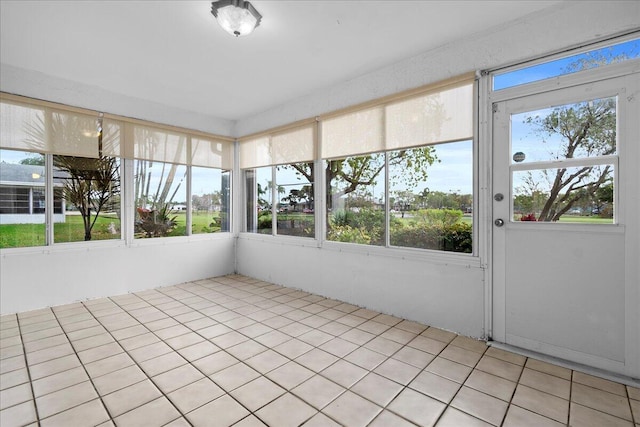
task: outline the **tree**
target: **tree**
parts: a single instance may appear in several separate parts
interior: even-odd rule
[[[557,159],[571,159],[577,157],[592,157],[609,155],[616,153],[616,104],[614,99],[607,98],[556,107],[545,117],[527,117],[526,122],[534,126],[534,131],[545,140],[552,137],[560,136],[562,140],[553,156]],[[611,179],[612,170],[610,165],[593,166],[563,167],[556,169],[545,169],[541,173],[550,185],[547,199],[538,216],[538,221],[556,221],[571,208],[577,201],[586,196],[593,198],[599,188]]]
[[[375,186],[381,173],[385,170],[384,154],[372,154],[371,155],[357,156],[342,159],[327,161],[325,167],[326,201],[328,210],[332,208],[333,201],[364,187]],[[426,180],[428,167],[438,160],[433,146],[422,147],[389,152],[389,164],[390,170],[397,171],[390,176],[390,180],[400,179],[410,187],[414,187],[420,182]],[[292,168],[310,182],[313,182],[314,172],[314,163],[298,163],[287,166]]]
[[[108,132],[104,135],[101,128],[97,133],[97,157],[81,157],[58,155],[53,155],[53,165],[57,171],[62,172],[60,178],[63,185],[64,198],[79,210],[83,220],[84,230],[84,241],[92,240],[92,230],[101,212],[112,198],[120,193],[119,163],[117,158],[104,155],[104,146],[112,144],[119,136],[114,132]],[[74,115],[55,114],[47,112],[33,123],[29,123],[25,131],[30,139],[29,143],[36,148],[48,146],[51,141],[65,141],[65,146],[75,146],[79,147],[86,143],[86,134],[87,120]],[[39,156],[23,159],[22,164],[37,164],[42,163],[43,159]]]
[[[40,155],[29,155],[29,156],[19,161],[19,164],[26,165],[40,166],[44,166],[45,164],[44,156]]]

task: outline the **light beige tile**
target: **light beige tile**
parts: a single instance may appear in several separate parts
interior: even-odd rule
[[[16,386],[25,383],[29,382],[28,372],[26,368],[22,368],[5,373],[0,375],[0,390],[2,390]]]
[[[407,345],[425,352],[436,355],[446,348],[447,344],[444,342],[425,336],[421,335],[416,337],[410,342]]]
[[[162,373],[186,364],[188,363],[181,355],[175,352],[170,352],[152,359],[150,359],[140,363],[139,365],[148,377],[152,377]]]
[[[560,427],[565,425],[551,419],[519,407],[512,404],[509,408],[502,427]]]
[[[483,372],[484,371],[474,370],[466,381],[465,386],[472,388],[508,402],[511,400],[517,384],[500,377]]]
[[[451,345],[452,345],[464,348],[468,350],[475,351],[479,353],[483,353],[488,349],[486,342],[482,341],[472,338],[458,335],[451,341]]]
[[[405,418],[419,425],[429,426],[433,425],[445,409],[447,405],[415,391],[411,389],[407,388],[400,393],[386,408]]]
[[[321,413],[318,413],[302,425],[305,427],[341,427],[339,424],[329,418],[325,415]]]
[[[350,390],[384,408],[394,398],[403,388],[403,386],[395,382],[374,373],[369,373],[353,387]]]
[[[233,423],[233,427],[267,427],[263,422],[253,415],[249,415],[249,416],[234,424]]]
[[[89,380],[84,368],[82,367],[77,367],[33,381],[32,385],[35,396],[39,397],[49,393],[54,392],[73,385]]]
[[[312,328],[309,326],[298,322],[294,322],[281,328],[278,330],[292,337],[297,337],[308,332],[312,331]],[[308,313],[305,313],[304,317],[308,317]]]
[[[299,426],[318,412],[312,407],[290,393],[286,393],[266,406],[256,412],[256,416],[263,420],[268,426],[289,427],[294,427]]]
[[[93,379],[94,384],[96,389],[101,396],[108,394],[146,379],[148,378],[138,366],[133,365]]]
[[[29,370],[32,380],[35,380],[41,378],[71,369],[75,367],[81,366],[80,362],[75,354],[70,355],[55,359],[36,365],[30,366]]]
[[[122,414],[147,403],[160,397],[161,393],[153,384],[150,380],[145,380],[114,392],[102,397],[102,399],[112,416],[116,417]]]
[[[285,390],[265,377],[261,376],[232,391],[231,395],[243,405],[251,411],[255,411],[274,400],[286,392]]]
[[[358,345],[363,345],[377,336],[371,333],[355,328],[346,332],[339,337]]]
[[[317,373],[323,370],[338,360],[338,357],[317,348],[315,348],[310,351],[296,358],[296,362]]]
[[[168,345],[163,342],[156,342],[151,344],[136,348],[132,350],[127,350],[130,356],[138,363],[144,362],[145,361],[162,355],[174,351]]]
[[[491,357],[483,356],[476,366],[476,369],[501,377],[511,381],[517,382],[523,369],[522,366]]]
[[[37,421],[35,407],[33,401],[29,401],[24,403],[10,407],[4,410],[0,410],[0,426],[23,426]]]
[[[573,375],[573,382],[577,383],[601,390],[611,393],[616,394],[623,397],[627,396],[626,390],[624,384],[616,383],[612,381],[597,377],[580,372],[574,370]]]
[[[33,398],[30,384],[23,384],[8,388],[0,391],[0,410],[31,400]]]
[[[473,389],[463,386],[451,403],[452,406],[475,417],[494,425],[500,425],[506,413],[508,403]]]
[[[366,375],[368,371],[360,367],[344,360],[340,360],[338,361],[321,372],[321,375],[346,388],[350,388],[354,384]]]
[[[163,346],[158,337],[154,334],[150,332],[146,332],[146,333],[117,341],[126,351],[131,352],[135,350],[155,344],[161,347]],[[145,351],[140,350],[141,354]]]
[[[428,327],[428,326],[420,323],[406,320],[403,320],[394,327],[416,334],[420,334],[425,331]]]
[[[203,374],[191,365],[184,365],[156,376],[152,378],[152,381],[166,394],[184,386],[204,378]]]
[[[570,426],[590,427],[601,427],[605,426],[610,427],[633,427],[633,423],[627,420],[622,419],[572,402],[571,405],[569,423]]]
[[[210,375],[210,378],[217,384],[225,390],[229,392],[251,381],[260,376],[260,373],[245,364],[241,362]]]
[[[192,362],[193,366],[206,375],[211,375],[240,362],[235,358],[222,350],[218,352],[208,356],[200,358]]]
[[[204,378],[170,393],[167,396],[180,411],[185,414],[216,399],[224,394],[224,391],[208,378]]]
[[[29,365],[31,366],[45,362],[65,356],[74,354],[74,351],[72,347],[69,343],[65,343],[57,346],[47,348],[29,353],[27,353],[26,358]]]
[[[632,399],[629,399],[630,404],[633,416],[635,421],[640,421],[640,401]]]
[[[78,426],[82,425],[93,426],[106,422],[110,419],[109,415],[105,409],[100,399],[95,399],[50,417],[42,419],[39,426],[45,427],[72,426]]]
[[[35,351],[60,345],[70,342],[64,334],[61,334],[34,341],[24,343],[25,349],[28,353]]]
[[[111,343],[88,349],[77,353],[79,357],[83,364],[91,363],[91,362],[103,359],[123,352],[123,349],[117,342]]]
[[[96,398],[98,397],[90,381],[82,383],[36,398],[36,404],[38,409],[38,413],[41,418],[45,418]]]
[[[199,359],[206,357],[218,352],[220,349],[209,341],[204,341],[179,349],[178,352],[187,360],[192,362]]]
[[[629,398],[640,401],[640,388],[629,386],[627,386],[627,390]]]
[[[363,427],[367,425],[381,412],[382,408],[376,405],[356,394],[350,391],[346,391],[324,409],[323,412],[340,423],[344,425],[356,427]]]
[[[255,338],[255,340],[264,345],[268,347],[272,348],[292,338],[284,333],[274,330],[273,331],[266,333]]]
[[[265,374],[288,362],[287,358],[281,355],[270,349],[264,352],[252,357],[244,362],[259,372]]]
[[[357,349],[345,357],[344,359],[363,368],[368,370],[372,370],[386,360],[387,356],[372,350],[362,347]]]
[[[0,374],[5,374],[12,371],[26,368],[26,361],[23,355],[10,358],[0,360]]]
[[[316,375],[291,390],[291,392],[309,404],[318,409],[322,409],[341,394],[346,391],[346,389],[319,375]]]
[[[379,365],[374,371],[375,372],[391,380],[399,383],[405,385],[412,381],[417,376],[420,371],[419,368],[391,358]]]
[[[566,380],[571,380],[572,374],[572,370],[565,368],[545,362],[536,359],[528,358],[525,367],[542,372],[562,378]]]
[[[267,350],[267,347],[264,346],[255,341],[251,340],[248,340],[241,343],[226,349],[226,351],[234,356],[240,360],[244,361],[254,356]]]
[[[403,320],[397,317],[385,314],[379,314],[379,315],[373,318],[372,320],[386,325],[389,326],[394,326],[402,321]]]
[[[179,413],[166,397],[161,397],[136,408],[117,417],[114,420],[117,426],[149,426],[154,425],[159,426],[164,425],[180,417]]]
[[[485,355],[489,356],[505,361],[518,365],[523,366],[527,359],[525,356],[520,355],[494,347],[487,347]]]
[[[211,337],[210,341],[217,346],[223,349],[231,347],[246,341],[250,339],[236,331],[232,331],[212,338]]]
[[[335,336],[317,329],[311,331],[299,336],[298,339],[316,347],[321,345],[330,340]]]
[[[574,383],[571,392],[571,400],[581,405],[604,412],[617,417],[632,421],[632,418],[628,399],[624,397],[598,389],[583,385],[578,383]]]
[[[393,355],[392,358],[409,364],[418,368],[422,369],[428,365],[435,357],[435,355],[426,352],[407,346],[405,346]]]
[[[106,333],[101,333],[93,336],[72,341],[72,345],[76,352],[82,351],[96,347],[114,342],[114,341],[110,334]]]
[[[518,385],[511,403],[533,412],[555,420],[562,423],[566,423],[568,419],[569,402],[563,399],[557,397],[528,387],[523,385]]]
[[[549,374],[527,368],[525,368],[522,373],[519,382],[520,383],[532,388],[551,394],[564,399],[569,400],[571,389],[571,382]]]
[[[90,363],[83,365],[91,377],[95,378],[115,371],[132,365],[135,363],[126,353],[122,353]]]
[[[456,362],[467,366],[474,367],[482,356],[480,353],[462,348],[454,345],[448,345],[439,355],[439,356]]]
[[[462,427],[460,426],[469,427],[489,427],[492,425],[459,410],[449,406],[438,421],[435,427]]]
[[[465,381],[472,369],[469,367],[440,357],[436,357],[425,369],[428,371],[449,379],[456,382],[461,383]]]
[[[314,372],[295,362],[289,362],[266,374],[267,377],[289,391],[290,390],[300,384],[314,375]]]
[[[193,332],[189,332],[175,337],[169,338],[164,341],[174,349],[180,349],[203,341],[205,339],[197,334]]]
[[[396,327],[392,327],[381,334],[380,337],[385,338],[398,343],[404,345],[408,343],[414,339],[417,335],[416,333],[410,332]]]
[[[460,384],[440,376],[427,371],[422,371],[409,385],[409,387],[422,393],[445,403],[449,403],[453,398],[461,386]]]
[[[335,338],[321,345],[319,348],[336,356],[340,358],[345,356],[353,351],[359,347],[359,346],[355,344],[341,338]]]
[[[278,345],[272,349],[277,352],[289,358],[290,359],[294,359],[313,349],[312,346],[295,338]]]
[[[368,427],[391,427],[389,426],[398,427],[415,427],[415,424],[412,423],[387,410],[383,410],[372,422]]]

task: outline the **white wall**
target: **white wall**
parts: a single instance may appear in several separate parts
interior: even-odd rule
[[[274,283],[307,291],[389,314],[477,337],[482,336],[483,315],[483,271],[471,257],[456,261],[441,259],[437,261],[426,261],[417,257],[406,256],[397,258],[374,253],[376,248],[355,253],[352,245],[334,244],[331,249],[293,244],[285,238],[273,239],[255,236],[242,236],[238,239],[237,260],[239,272]]]
[[[640,1],[580,1],[566,3],[556,9],[548,9],[507,25],[503,28],[485,33],[426,52],[375,72],[364,75],[330,88],[325,89],[251,117],[238,121],[235,128],[235,136],[241,136],[300,120],[444,79],[471,71],[488,69],[529,60],[536,57],[597,40],[607,36],[639,28]]]
[[[337,252],[333,249],[301,247],[281,239],[259,239],[240,236],[237,245],[238,273],[316,293],[475,337],[484,337],[486,321],[484,317],[488,302],[485,284],[490,282],[486,269],[491,228],[490,205],[491,192],[488,165],[481,163],[478,172],[479,178],[480,216],[476,224],[479,229],[479,257],[468,265],[444,262],[440,258],[413,260],[353,252]],[[637,28],[640,14],[640,2],[610,2],[569,2],[554,10],[534,15],[495,31],[445,46],[278,107],[238,122],[235,129],[236,135],[244,135],[313,116],[471,71],[501,67],[595,41]],[[491,142],[480,139],[480,159],[490,159]]]
[[[234,238],[230,235],[209,238],[193,237],[177,237],[134,242],[129,248],[120,242],[100,242],[67,244],[43,248],[26,248],[0,251],[0,313],[4,314],[30,310],[95,298],[115,295],[234,273]]]

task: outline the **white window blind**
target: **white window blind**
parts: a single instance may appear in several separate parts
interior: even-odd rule
[[[396,149],[471,139],[473,135],[473,84],[469,83],[458,87],[447,89],[388,105],[385,107],[386,117],[386,149]]]
[[[97,116],[94,116],[19,103],[10,102],[3,100],[0,104],[0,147],[25,151],[62,155],[69,155],[81,157],[98,157],[99,153]]]
[[[229,141],[203,138],[201,137],[191,137],[191,164],[195,166],[199,166],[219,168],[229,170],[233,168],[233,144]]]
[[[384,150],[384,107],[376,107],[349,113],[321,121],[322,153],[322,158],[333,158],[379,151]]]
[[[243,169],[260,167],[272,165],[296,163],[310,161],[314,160],[315,144],[315,124],[312,123],[284,131],[247,139],[240,142],[240,165]]]
[[[381,100],[376,106],[369,105],[360,109],[356,107],[342,114],[331,115],[321,121],[322,157],[328,159],[403,148],[471,139],[473,135],[473,77],[456,79],[450,84],[435,84],[420,91],[404,97],[396,96],[389,100]]]
[[[133,138],[133,152],[134,158],[139,159],[180,164],[187,164],[187,135],[168,131],[152,127],[139,125],[134,125],[132,134]]]

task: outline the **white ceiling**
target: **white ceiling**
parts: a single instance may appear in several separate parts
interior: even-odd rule
[[[559,4],[561,0],[485,1],[256,1],[252,2],[263,16],[262,23],[252,35],[236,39],[223,31],[210,13],[210,1],[26,1],[0,0],[0,60],[5,64],[98,87],[113,92],[230,120],[238,120],[429,50],[476,34]]]

